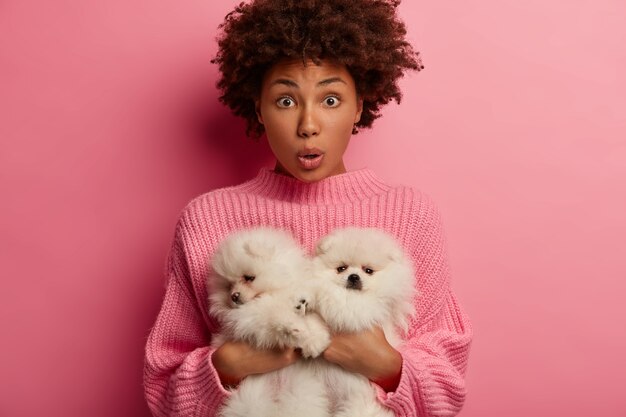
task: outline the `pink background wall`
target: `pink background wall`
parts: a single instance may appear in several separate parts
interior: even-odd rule
[[[449,241],[455,289],[472,318],[475,329],[464,417],[592,416],[626,416],[626,302],[626,77],[626,6],[622,0],[562,0],[423,2],[406,0],[401,8],[411,39],[423,53],[426,70],[403,80],[405,99],[401,106],[389,105],[373,131],[355,137],[347,158],[348,169],[370,166],[389,181],[411,184],[433,195],[442,211]],[[143,347],[163,296],[163,267],[178,214],[189,199],[210,189],[247,180],[272,159],[264,145],[246,142],[242,124],[217,103],[216,69],[209,61],[215,52],[214,37],[218,23],[237,1],[184,1],[110,0],[106,2],[4,0],[0,6],[0,308],[1,329],[1,416],[148,416],[141,387]]]

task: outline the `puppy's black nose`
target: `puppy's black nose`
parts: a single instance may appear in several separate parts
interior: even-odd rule
[[[231,299],[234,303],[239,304],[240,302],[240,296],[241,296],[240,292],[235,292],[231,294]]]
[[[362,282],[359,275],[355,274],[348,275],[346,288],[348,289],[355,290],[361,290],[362,288]]]
[[[359,282],[360,280],[360,276],[356,274],[351,274],[350,276],[349,274],[348,280],[351,284],[355,284]]]

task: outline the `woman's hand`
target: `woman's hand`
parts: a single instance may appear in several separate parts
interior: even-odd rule
[[[330,346],[323,352],[323,357],[328,361],[339,365],[348,371],[361,374],[380,386],[387,392],[395,391],[399,383],[402,365],[402,356],[386,340],[383,330],[378,327],[371,330],[355,333],[333,335]]]
[[[285,367],[294,363],[299,358],[299,354],[293,349],[277,350],[258,350],[243,342],[226,342],[212,354],[212,362],[218,374],[223,385],[236,385],[244,378],[249,375],[266,373],[272,371]]]

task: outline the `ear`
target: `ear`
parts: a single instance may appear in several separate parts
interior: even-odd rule
[[[317,256],[325,254],[329,252],[331,248],[331,242],[332,238],[327,236],[318,241],[316,245],[316,251],[315,251]]]
[[[393,262],[397,262],[401,260],[402,255],[399,251],[395,250],[392,250],[388,255],[389,260]]]
[[[275,251],[275,247],[271,245],[266,245],[259,242],[246,242],[243,246],[245,253],[252,257],[257,258],[269,258],[273,255]]]
[[[384,236],[387,241],[386,243],[381,242],[381,246],[385,246],[390,249],[387,255],[388,259],[392,262],[399,263],[403,263],[405,258],[404,250],[402,246],[392,238],[389,236]]]
[[[263,118],[260,109],[260,99],[256,99],[258,100],[255,100],[255,110],[257,117],[258,122],[262,125],[264,124]]]
[[[354,122],[355,124],[359,122],[360,121],[363,109],[363,101],[362,97],[358,96],[357,97],[357,111],[356,113]]]
[[[211,265],[213,269],[218,275],[222,276],[226,276],[226,270],[225,266],[227,254],[225,252],[221,247],[213,255],[211,261]]]

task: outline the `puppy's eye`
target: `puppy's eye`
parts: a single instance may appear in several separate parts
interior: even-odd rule
[[[244,279],[246,282],[250,282],[254,281],[255,277],[255,276],[248,275],[244,275]]]
[[[374,270],[368,267],[362,267],[363,271],[370,275],[372,275],[374,272]]]
[[[340,273],[346,270],[347,268],[346,264],[341,266],[337,267],[337,272]]]

